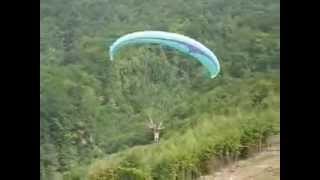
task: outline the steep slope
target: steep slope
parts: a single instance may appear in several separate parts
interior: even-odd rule
[[[256,154],[251,157],[247,159],[235,162],[220,170],[216,172],[211,175],[203,176],[200,177],[199,180],[280,180],[280,141],[274,141],[269,149],[264,149],[264,151]],[[279,137],[276,139],[280,140]]]

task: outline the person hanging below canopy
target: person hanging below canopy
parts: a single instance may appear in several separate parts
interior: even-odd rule
[[[149,118],[149,122],[148,127],[149,128],[152,130],[154,138],[154,142],[158,144],[159,144],[160,138],[160,131],[165,128],[162,126],[162,122],[158,123],[159,124],[153,123],[155,122],[151,119],[153,118]]]

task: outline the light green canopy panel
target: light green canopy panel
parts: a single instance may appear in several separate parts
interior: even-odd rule
[[[125,35],[116,40],[110,47],[109,50],[110,60],[114,60],[114,56],[119,50],[119,49],[128,45],[141,44],[158,44],[172,48],[182,53],[190,56],[199,61],[209,72],[211,78],[215,78],[218,74],[220,70],[220,66],[217,58],[213,52],[199,42],[193,39],[186,36],[174,33],[158,31],[142,31],[140,32],[136,32]]]

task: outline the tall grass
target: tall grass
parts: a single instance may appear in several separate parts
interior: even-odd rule
[[[120,153],[109,159],[97,162],[90,167],[88,175],[88,180],[100,180],[104,179],[113,180],[123,179],[142,180],[154,179],[158,180],[183,179],[183,180],[194,179],[200,175],[209,172],[204,163],[208,160],[215,158],[221,161],[232,161],[242,156],[246,156],[250,147],[258,146],[260,142],[264,142],[265,138],[278,131],[278,111],[270,110],[264,111],[257,113],[241,113],[236,116],[217,116],[203,120],[202,122],[192,129],[188,129],[184,134],[178,135],[162,142],[158,145],[153,145],[136,147]]]
[[[94,180],[180,180],[192,180],[204,174],[211,173],[216,170],[222,164],[229,163],[241,158],[247,157],[252,149],[259,149],[264,143],[267,137],[280,132],[279,127],[279,82],[261,79],[256,81],[248,81],[236,82],[228,88],[217,88],[202,95],[207,99],[200,97],[193,105],[196,110],[193,115],[188,117],[190,119],[183,130],[175,131],[171,131],[169,136],[162,140],[160,144],[156,144],[137,146],[108,156],[104,159],[96,160],[91,166],[86,169],[82,169],[82,174],[76,171],[78,175],[72,172],[66,180],[79,180],[83,179]]]

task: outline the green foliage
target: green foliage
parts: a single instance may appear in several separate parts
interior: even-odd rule
[[[129,168],[130,170],[126,171],[128,177],[136,177],[135,172],[145,172],[143,178],[147,179],[151,177],[153,179],[194,179],[204,172],[204,163],[214,156],[217,160],[229,162],[234,160],[241,156],[245,156],[247,148],[257,146],[260,140],[277,133],[277,129],[279,125],[278,112],[275,108],[269,108],[264,111],[257,110],[253,112],[249,112],[245,110],[239,110],[237,115],[223,116],[213,116],[203,117],[203,120],[194,127],[186,131],[161,142],[160,146],[142,146],[126,150],[120,153],[114,154],[113,159],[105,160],[93,164],[89,172],[88,180],[94,180],[98,179],[99,175],[105,172],[109,172],[113,169],[115,174],[122,173],[121,168]],[[272,99],[268,97],[268,101]]]
[[[41,179],[64,179],[71,180],[82,179],[186,179],[192,179],[204,171],[203,162],[213,157],[218,159],[235,158],[248,153],[247,147],[260,141],[270,134],[279,132],[279,77],[280,51],[279,0],[216,0],[212,1],[172,0],[151,1],[143,0],[128,0],[124,2],[113,0],[42,0],[40,11],[40,134],[40,148],[41,152],[40,169]],[[221,63],[222,73],[214,80],[206,79],[202,66],[189,59],[165,48],[156,46],[128,48],[117,57],[118,61],[110,62],[107,53],[107,48],[115,39],[124,34],[141,30],[162,30],[185,34],[202,42],[216,53]],[[149,115],[157,122],[162,121],[166,128],[161,135],[161,142],[159,146],[149,145],[152,141],[152,135],[146,127]],[[96,159],[107,157],[111,159],[97,163]],[[93,167],[86,168],[94,162]]]

